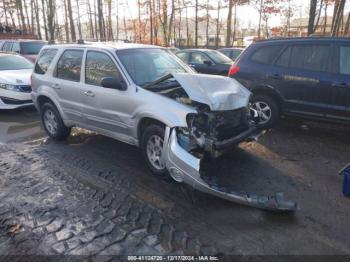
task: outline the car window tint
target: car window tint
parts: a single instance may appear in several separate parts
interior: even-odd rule
[[[331,51],[331,47],[327,45],[296,45],[292,47],[291,54],[290,67],[301,69],[316,71],[327,71],[329,63],[329,56]]]
[[[73,81],[80,81],[81,63],[82,63],[83,51],[81,50],[66,50],[62,55],[59,60],[57,64],[57,68],[56,75],[59,79],[60,78]]]
[[[289,66],[291,53],[292,47],[288,47],[288,48],[285,49],[287,50],[284,50],[280,57],[277,59],[276,64],[276,65],[281,66],[289,67],[287,66]]]
[[[181,52],[183,53],[177,53],[176,55],[183,61],[187,63],[189,62],[189,53],[185,52]]]
[[[341,46],[340,49],[340,73],[343,74],[350,74],[350,46]]]
[[[230,57],[231,51],[229,50],[221,50],[220,52],[229,57]]]
[[[279,45],[273,45],[269,46],[266,46],[259,49],[252,55],[251,60],[255,62],[266,64],[272,64],[277,56],[278,56],[283,46]]]
[[[112,59],[106,54],[100,52],[90,51],[87,54],[86,60],[85,71],[85,81],[87,84],[98,85],[96,86],[101,86],[101,82],[103,78],[108,77],[114,77],[120,79],[122,79],[119,71]]]
[[[13,42],[6,42],[4,45],[3,50],[6,51],[11,51],[12,43]]]
[[[193,52],[195,53],[192,53],[191,60],[190,62],[192,63],[199,64],[204,64],[204,61],[209,61],[207,60],[211,61],[210,60],[205,54],[197,52]]]
[[[18,42],[14,42],[12,46],[12,52],[20,53],[20,44]]]
[[[35,66],[34,72],[38,74],[45,74],[52,61],[55,56],[57,52],[57,49],[46,49],[41,52],[39,57]]]

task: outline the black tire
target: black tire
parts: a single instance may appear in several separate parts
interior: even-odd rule
[[[142,135],[141,144],[142,153],[145,160],[152,173],[163,178],[169,178],[167,170],[165,166],[165,164],[163,168],[156,168],[149,156],[147,146],[150,140],[154,138],[155,137],[159,137],[164,141],[165,130],[164,127],[160,126],[161,125],[152,124],[145,129]]]
[[[277,123],[280,117],[280,109],[278,105],[274,99],[266,95],[258,94],[257,95],[253,95],[253,97],[251,101],[253,109],[257,109],[255,105],[259,102],[260,102],[267,105],[270,109],[269,119],[267,120],[260,119],[260,123],[257,125],[262,129],[268,129],[274,127]]]
[[[70,127],[66,127],[64,124],[62,119],[57,109],[51,102],[48,102],[43,104],[40,110],[42,122],[45,130],[48,135],[53,139],[57,141],[59,141],[66,140],[69,135],[70,135],[71,129]],[[47,119],[45,118],[46,114],[48,114],[52,116],[55,120],[54,120],[58,126],[55,128],[50,129],[50,127],[47,123]]]

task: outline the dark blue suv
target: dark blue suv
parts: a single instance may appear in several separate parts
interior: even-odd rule
[[[249,46],[241,55],[229,71],[229,76],[233,77],[253,92],[252,107],[258,111],[262,128],[270,128],[275,124],[281,114],[299,116],[337,122],[350,123],[350,38],[310,38],[279,39],[259,41]]]

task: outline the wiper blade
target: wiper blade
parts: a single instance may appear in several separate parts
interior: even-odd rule
[[[144,84],[142,87],[146,89],[152,87],[161,83],[171,78],[173,78],[173,75],[172,74],[168,74],[164,76],[163,76],[160,78],[152,82]]]

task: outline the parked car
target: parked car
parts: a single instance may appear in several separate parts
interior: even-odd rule
[[[0,109],[13,109],[26,106],[31,106],[33,105],[30,94],[31,90],[30,81],[30,76],[32,72],[33,68],[33,63],[26,59],[16,54],[0,53]]]
[[[259,198],[220,190],[212,186],[201,177],[200,164],[204,155],[216,156],[243,141],[254,139],[261,131],[257,130],[255,123],[250,116],[248,106],[250,92],[235,80],[227,77],[203,75],[196,73],[164,48],[152,46],[129,44],[120,44],[116,45],[54,45],[46,47],[41,51],[32,76],[33,89],[32,94],[33,101],[40,112],[44,127],[49,136],[59,141],[68,138],[71,126],[80,126],[133,145],[140,147],[147,163],[152,172],[159,175],[165,175],[169,173],[174,180],[187,183],[200,190],[238,202],[266,208],[292,209],[296,207],[278,197],[275,202],[268,198]]]
[[[245,48],[241,48],[234,47],[230,48],[222,48],[217,50],[220,52],[231,59],[231,60],[235,61],[240,54],[241,54],[244,49]]]
[[[171,52],[175,54],[176,52],[180,51],[180,49],[175,47],[168,47],[167,49]]]
[[[293,115],[322,120],[345,123],[350,123],[350,38],[322,38],[310,37],[304,38],[266,40],[254,43],[244,51],[230,70],[229,75],[237,80],[253,92],[252,106],[257,110],[261,120],[261,127],[268,128],[274,126],[281,115]]]
[[[39,40],[26,40],[22,39],[22,40],[9,39],[7,40],[2,40],[2,42],[0,45],[0,50],[4,52],[14,52],[19,54],[34,62],[39,52],[43,46],[47,44],[47,42]]]
[[[230,68],[233,63],[231,59],[219,52],[215,50],[205,49],[185,49],[187,50],[182,50],[176,53],[177,56],[196,70],[197,72],[205,74],[223,75],[226,76]]]

